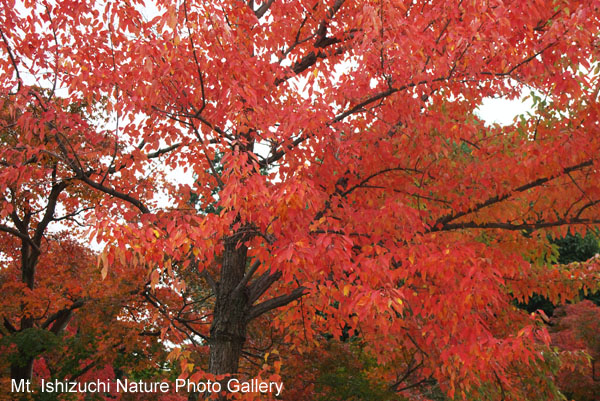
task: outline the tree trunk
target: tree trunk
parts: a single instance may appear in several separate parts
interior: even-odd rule
[[[248,297],[245,288],[237,288],[242,281],[246,270],[247,254],[247,247],[239,244],[236,239],[229,238],[225,242],[220,279],[217,288],[213,319],[210,335],[209,373],[219,375],[237,373],[246,335],[248,303]]]
[[[20,351],[19,353],[19,363],[13,363],[10,368],[11,370],[11,378],[18,382],[21,380],[32,380],[33,364],[34,360],[32,357],[28,357],[24,356]]]
[[[35,270],[40,251],[34,250],[27,241],[22,240],[21,253],[21,281],[32,291],[35,286]],[[19,356],[17,361],[12,363],[10,367],[11,373],[11,378],[17,381],[24,380],[31,380],[32,378],[34,357],[28,356],[26,350],[18,349]],[[24,316],[21,321],[19,332],[34,327],[34,319],[28,316]],[[22,309],[25,307],[22,304]]]

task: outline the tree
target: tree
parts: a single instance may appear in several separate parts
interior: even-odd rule
[[[139,322],[139,316],[145,316],[144,301],[141,295],[144,284],[143,274],[135,270],[106,272],[102,281],[96,253],[81,242],[87,239],[81,234],[91,226],[85,215],[92,210],[101,211],[97,194],[80,184],[61,163],[60,152],[68,146],[77,148],[86,155],[78,160],[82,163],[110,150],[106,148],[107,142],[101,134],[82,131],[64,136],[56,127],[61,124],[61,115],[69,120],[72,127],[89,117],[80,103],[67,104],[50,92],[33,86],[29,91],[29,97],[3,93],[0,109],[0,166],[0,257],[2,261],[0,272],[0,291],[4,295],[0,304],[1,325],[0,330],[0,366],[3,372],[10,371],[10,379],[32,380],[34,364],[40,362],[53,380],[72,380],[112,364],[119,353],[147,352],[156,341],[158,332],[151,322]],[[2,393],[9,391],[11,386],[3,380]]]
[[[552,263],[568,264],[574,262],[586,262],[599,253],[600,247],[596,233],[587,231],[583,237],[578,233],[573,235],[569,231],[564,237],[558,238],[554,238],[551,242],[556,246],[555,255],[551,256]],[[552,315],[557,306],[551,303],[547,298],[535,294],[529,298],[527,304],[520,304],[519,306],[531,313],[541,310],[548,316]],[[588,294],[580,294],[598,304],[599,292]]]
[[[432,379],[450,396],[484,399],[550,399],[558,396],[546,373],[550,366],[548,335],[539,318],[512,306],[513,298],[525,302],[535,292],[555,302],[597,285],[596,264],[547,267],[551,250],[546,234],[598,224],[598,76],[591,73],[598,55],[598,1],[550,0],[512,3],[500,1],[250,1],[157,1],[152,16],[144,18],[144,2],[26,4],[27,16],[5,0],[0,22],[3,55],[0,70],[3,93],[16,128],[39,140],[50,165],[45,185],[66,185],[90,195],[95,212],[85,215],[99,241],[108,244],[101,257],[102,272],[135,270],[148,280],[142,295],[166,325],[161,331],[209,348],[206,370],[215,376],[237,373],[247,336],[261,315],[274,314],[285,343],[300,351],[312,348],[322,332],[338,338],[344,330],[356,330],[380,366],[392,365],[402,354],[422,356],[421,376]],[[548,98],[532,117],[507,127],[487,126],[473,112],[485,96],[517,97],[526,87]],[[168,171],[181,169],[192,173],[194,185],[168,181]],[[31,238],[14,223],[2,227],[30,247]],[[219,214],[202,212],[189,205],[194,198],[206,200],[200,210],[214,202]],[[183,277],[201,294],[202,306],[187,292]],[[16,175],[14,179],[28,188],[38,177]],[[31,157],[23,146],[16,144],[20,161]],[[2,204],[3,219],[11,214],[7,201]],[[69,105],[76,105],[82,112],[68,112]],[[163,190],[168,200],[157,201]]]
[[[597,337],[597,333],[600,326],[600,308],[587,299],[578,303],[567,305],[558,309],[553,319],[554,325],[551,332],[553,343],[563,351],[572,353],[571,358],[580,364],[565,364],[559,372],[558,382],[563,392],[570,398],[578,401],[593,400],[597,395],[600,388],[597,370],[600,347]],[[580,354],[584,351],[589,359]],[[585,363],[581,363],[582,358]]]

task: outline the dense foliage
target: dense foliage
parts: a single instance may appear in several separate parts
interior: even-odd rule
[[[554,378],[564,356],[553,347],[543,314],[517,308],[536,294],[556,306],[598,287],[598,262],[560,264],[553,239],[600,225],[599,28],[599,0],[379,0],[369,1],[335,0],[26,1],[2,0],[0,17],[0,289],[2,392],[15,380],[88,377],[225,380],[231,377],[286,380],[285,399],[306,390],[305,399],[394,399],[561,400]],[[516,98],[530,92],[534,109],[510,126],[486,125],[475,112],[485,97]],[[166,400],[189,395],[153,394]]]

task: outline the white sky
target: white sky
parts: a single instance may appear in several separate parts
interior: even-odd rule
[[[487,124],[492,124],[497,123],[501,125],[507,125],[511,124],[516,116],[523,114],[531,110],[532,104],[531,98],[524,102],[519,100],[512,100],[500,98],[486,98],[476,112]]]

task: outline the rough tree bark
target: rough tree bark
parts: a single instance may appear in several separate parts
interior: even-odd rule
[[[230,237],[225,242],[220,279],[217,285],[216,298],[212,324],[210,332],[210,347],[209,372],[218,375],[230,373],[237,373],[242,350],[245,340],[247,320],[248,297],[246,291],[235,291],[243,279],[245,274],[247,257],[247,247],[239,243],[234,237]]]

